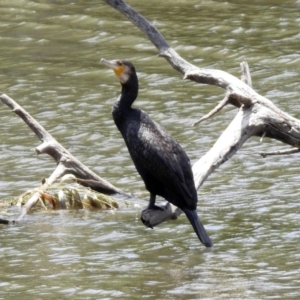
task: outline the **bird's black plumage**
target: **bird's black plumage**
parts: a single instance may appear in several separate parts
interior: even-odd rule
[[[155,195],[159,195],[183,210],[188,218],[201,242],[207,247],[212,247],[212,243],[198,217],[196,210],[198,200],[189,159],[185,152],[180,145],[165,129],[155,122],[151,120],[147,113],[139,109],[132,108],[132,104],[137,97],[138,93],[138,78],[134,67],[130,62],[121,60],[107,61],[102,58],[102,62],[113,69],[115,73],[119,78],[122,86],[121,94],[113,106],[112,114],[116,125],[123,137],[136,168],[143,180],[147,189],[150,193],[150,197],[149,208],[155,208]]]

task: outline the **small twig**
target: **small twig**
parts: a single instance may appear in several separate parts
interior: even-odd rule
[[[263,142],[264,137],[266,136],[266,132],[264,130],[263,134],[260,139],[260,142]]]
[[[197,125],[205,120],[209,119],[211,117],[221,110],[224,107],[229,103],[229,93],[227,93],[222,101],[212,110],[207,114],[191,125],[193,126]]]
[[[241,80],[245,83],[252,88],[252,81],[250,73],[250,69],[248,64],[247,62],[243,62],[239,65],[241,66],[242,77],[241,75]]]
[[[16,220],[17,222],[21,221],[31,208],[36,205],[40,198],[40,194],[39,192],[35,192],[31,198],[22,206],[21,212],[17,219]]]
[[[270,156],[281,155],[294,154],[300,152],[300,149],[298,148],[291,148],[293,149],[280,150],[278,151],[266,152],[258,153],[263,157]]]

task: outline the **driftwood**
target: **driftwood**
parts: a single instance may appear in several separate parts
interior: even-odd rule
[[[224,71],[211,69],[206,69],[198,67],[186,61],[173,49],[168,44],[158,30],[143,17],[128,5],[120,0],[103,0],[108,4],[124,15],[136,26],[143,32],[159,51],[159,56],[165,58],[173,68],[182,74],[184,79],[188,79],[199,83],[213,85],[220,87],[226,90],[226,96],[216,108],[210,113],[204,117],[198,123],[210,117],[215,113],[222,109],[226,104],[231,104],[239,108],[238,113],[210,150],[193,165],[193,170],[196,188],[199,189],[210,174],[217,168],[233,156],[249,138],[253,136],[268,137],[278,140],[295,148],[283,151],[282,154],[299,152],[300,143],[300,121],[277,108],[271,101],[260,95],[253,89],[249,69],[246,63],[242,63],[242,78],[241,80]],[[150,215],[160,212],[156,210],[152,212],[143,211],[148,215],[143,215],[144,221],[151,223],[148,219]],[[279,154],[281,153],[262,153],[263,156]]]
[[[121,0],[103,0],[108,4],[123,14],[146,35],[158,50],[159,56],[165,58],[175,70],[182,74],[184,79],[188,79],[200,83],[214,85],[223,88],[226,92],[224,99],[211,111],[193,125],[196,125],[211,117],[226,105],[230,104],[240,108],[235,117],[210,150],[193,165],[193,170],[196,188],[199,189],[210,174],[223,163],[232,157],[251,136],[267,137],[275,139],[292,146],[294,148],[278,152],[262,153],[261,155],[265,156],[299,152],[300,144],[300,121],[292,117],[278,108],[268,99],[260,95],[253,89],[249,69],[247,63],[241,63],[243,78],[239,79],[226,72],[219,70],[199,68],[183,59],[175,50],[171,48],[157,29],[142,16]],[[1,101],[7,105],[26,122],[42,142],[36,149],[37,154],[46,153],[53,157],[58,166],[42,186],[48,186],[66,174],[72,174],[77,178],[77,182],[107,194],[126,194],[95,174],[75,158],[60,144],[21,107],[10,98],[4,94],[0,96]],[[167,203],[162,210],[151,210],[147,209],[142,212],[142,221],[148,226],[152,227],[168,219],[176,217],[182,212]],[[24,206],[21,214],[17,220],[21,219],[38,199],[33,197]],[[7,220],[2,220],[4,224]]]
[[[53,157],[57,165],[56,169],[52,173],[39,188],[26,203],[22,208],[21,214],[16,221],[20,221],[27,213],[38,201],[40,197],[40,192],[42,191],[64,176],[68,174],[72,175],[78,183],[82,185],[104,194],[111,195],[119,194],[126,195],[125,193],[97,175],[78,160],[49,134],[43,127],[20,106],[12,99],[3,93],[0,97],[1,101],[12,109],[29,127],[36,135],[42,143],[35,149],[37,154],[47,154]],[[2,223],[0,219],[0,223],[5,224],[5,219]]]

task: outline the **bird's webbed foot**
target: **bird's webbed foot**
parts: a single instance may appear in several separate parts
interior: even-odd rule
[[[142,212],[141,216],[141,220],[146,227],[152,228],[157,225],[168,219],[169,219],[170,213],[172,209],[170,203],[168,202],[167,204],[160,206],[156,205],[152,203],[145,209]]]

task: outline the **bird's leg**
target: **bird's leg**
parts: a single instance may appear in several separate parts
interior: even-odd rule
[[[155,205],[156,197],[156,195],[154,194],[150,194],[150,197],[148,207],[147,206],[146,210],[165,210],[165,206],[161,206]]]
[[[149,204],[148,205],[148,209],[153,209],[155,208],[155,204],[156,196],[155,194],[150,194]]]
[[[152,228],[156,225],[160,223],[168,218],[170,214],[171,207],[169,202],[165,205],[161,206],[155,205],[156,194],[150,194],[150,197],[148,207],[142,211],[141,220],[145,226]]]
[[[157,225],[170,218],[171,213],[172,215],[172,210],[171,206],[169,202],[167,202],[167,204],[163,206],[158,206],[153,203],[151,204],[154,205],[150,208],[149,206],[145,209],[142,212],[141,216],[141,220],[145,226],[152,228]]]

